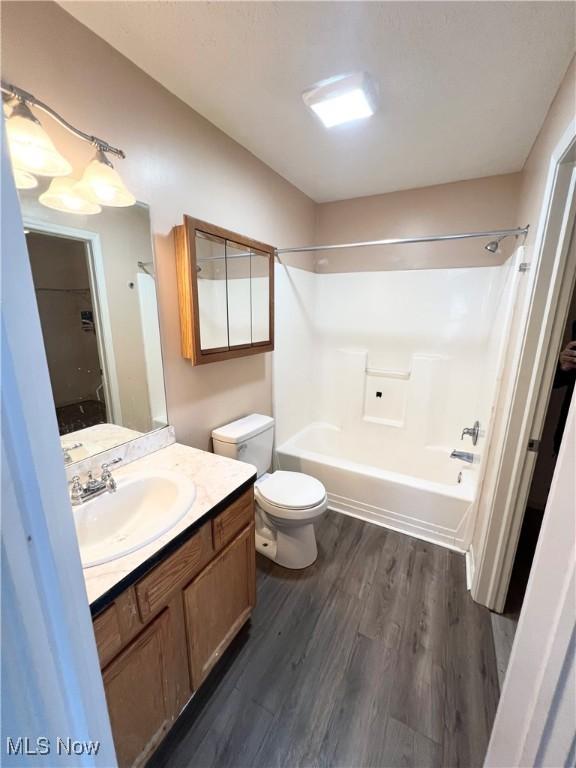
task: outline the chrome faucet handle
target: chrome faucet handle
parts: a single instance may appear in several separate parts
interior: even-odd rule
[[[114,492],[116,490],[117,486],[116,482],[111,473],[108,463],[104,463],[101,468],[102,470],[101,478],[101,482],[105,483],[106,487],[110,492]]]
[[[79,476],[75,475],[72,479],[72,486],[70,496],[71,501],[72,505],[76,505],[81,503],[83,494],[83,487]]]
[[[463,440],[465,436],[472,436],[472,443],[474,446],[477,444],[480,432],[480,425],[479,421],[475,421],[473,427],[463,429],[461,437],[461,440]]]

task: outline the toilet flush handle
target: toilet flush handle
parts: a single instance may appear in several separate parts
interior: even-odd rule
[[[240,444],[238,449],[239,453],[243,453],[247,448],[247,443],[243,443],[245,444]]]

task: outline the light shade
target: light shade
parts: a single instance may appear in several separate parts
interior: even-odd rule
[[[72,170],[72,166],[58,151],[40,123],[24,102],[20,101],[14,105],[6,124],[8,141],[12,162],[14,167],[33,174],[43,176],[67,176]]]
[[[88,193],[95,201],[104,206],[123,207],[134,205],[136,201],[135,197],[126,188],[119,174],[102,150],[98,150],[93,158],[84,171],[82,182],[89,191]]]
[[[30,189],[34,188],[38,186],[38,181],[33,175],[26,171],[17,168],[13,168],[13,172],[15,184],[17,189]]]
[[[321,81],[303,93],[303,99],[306,104],[321,120],[325,127],[330,128],[345,123],[369,117],[374,114],[376,107],[376,88],[370,76],[365,73],[357,73],[346,75],[341,75]]]
[[[48,188],[39,198],[40,203],[52,209],[67,213],[72,213],[82,215],[89,215],[101,213],[101,207],[89,198],[83,184],[70,177],[53,179]]]

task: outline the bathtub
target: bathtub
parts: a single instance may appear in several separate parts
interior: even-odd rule
[[[449,457],[451,448],[409,444],[401,435],[385,434],[381,429],[346,431],[329,424],[319,423],[310,425],[276,448],[276,464],[278,469],[304,472],[318,478],[326,487],[331,509],[460,551],[467,551],[471,534],[472,510],[476,493],[477,468]]]

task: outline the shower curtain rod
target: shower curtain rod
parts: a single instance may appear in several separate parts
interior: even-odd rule
[[[456,240],[487,237],[502,239],[509,236],[514,236],[527,235],[529,229],[529,225],[524,227],[500,230],[493,230],[469,233],[462,233],[406,238],[398,238],[350,243],[325,245],[317,245],[276,249],[274,250],[276,255],[291,253],[322,251],[374,246],[408,244]]]

